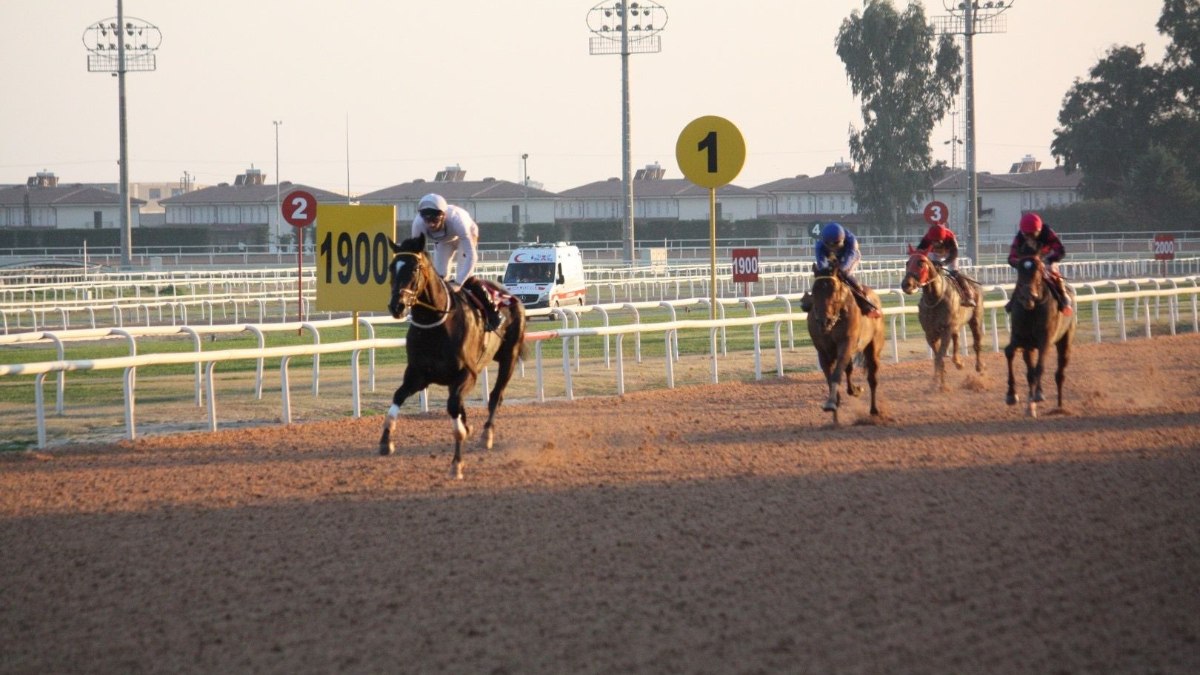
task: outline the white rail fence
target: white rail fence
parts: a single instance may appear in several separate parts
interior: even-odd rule
[[[256,361],[255,398],[262,399],[264,359],[280,358],[281,418],[285,424],[292,421],[289,363],[294,356],[312,357],[312,395],[319,395],[321,354],[350,353],[352,416],[360,417],[362,393],[359,361],[364,350],[368,355],[368,388],[375,390],[375,349],[396,349],[406,344],[404,338],[375,338],[375,325],[383,322],[402,327],[389,317],[360,317],[358,326],[369,334],[363,339],[322,344],[320,330],[351,325],[352,319],[280,324],[88,329],[0,336],[0,346],[45,342],[55,345],[59,360],[17,364],[0,364],[0,376],[33,376],[38,448],[47,445],[45,378],[53,374],[57,377],[55,414],[64,415],[65,373],[122,369],[126,438],[136,438],[136,369],[153,365],[194,364],[195,406],[207,404],[208,430],[219,428],[213,374],[215,364],[232,361]],[[680,360],[679,331],[709,331],[710,382],[719,383],[719,357],[728,354],[727,328],[752,327],[755,379],[763,378],[763,357],[773,350],[776,376],[784,375],[784,351],[795,351],[795,324],[807,316],[790,308],[802,295],[794,294],[719,300],[717,319],[677,320],[678,310],[703,309],[707,315],[709,300],[702,298],[668,301],[599,305],[551,311],[562,327],[527,334],[535,346],[536,401],[546,401],[545,374],[552,368],[543,362],[543,345],[550,339],[561,339],[561,369],[566,400],[575,400],[572,373],[582,370],[580,340],[587,338],[602,338],[604,367],[612,370],[615,352],[614,394],[625,394],[625,337],[633,336],[635,363],[642,363],[641,336],[654,333],[664,340],[666,386],[675,387],[674,366]],[[1190,297],[1191,332],[1200,332],[1200,316],[1197,305],[1200,292],[1200,276],[1171,279],[1127,279],[1076,285],[1078,306],[1091,304],[1093,339],[1102,341],[1102,321],[1115,321],[1122,342],[1141,324],[1143,336],[1152,338],[1152,326],[1165,318],[1170,335],[1183,323],[1183,304]],[[66,345],[76,340],[121,339],[129,343],[130,355],[121,357],[65,360]],[[908,306],[902,293],[884,290],[899,297],[900,305],[883,310],[889,318],[893,362],[900,359],[899,341],[907,339],[907,321],[901,319],[918,311],[915,302]],[[193,351],[137,355],[137,339],[186,334],[193,341]],[[259,347],[202,351],[203,336],[247,332],[256,336]],[[986,301],[993,350],[1000,350],[1000,323],[1007,323],[1003,299]],[[311,344],[265,347],[265,334],[272,331],[302,331],[311,335]],[[644,323],[640,312],[649,309],[667,310],[670,321]],[[600,315],[601,326],[580,328],[580,315],[591,311]],[[736,305],[749,309],[750,317],[727,318],[726,308]],[[633,323],[613,325],[610,318],[627,312]],[[774,338],[765,346],[761,334],[762,326],[769,326]],[[481,399],[486,397],[488,374],[485,369],[480,379]],[[780,305],[783,311],[759,315],[759,307]],[[1101,306],[1111,306],[1111,319],[1102,319]],[[428,397],[422,392],[420,408],[428,411]],[[995,286],[986,290],[1006,295],[1005,287]],[[1126,312],[1126,301],[1133,301],[1131,311]]]
[[[81,325],[91,328],[162,325],[186,325],[273,321],[286,322],[297,317],[344,318],[350,313],[314,312],[316,297],[315,269],[306,269],[299,289],[295,270],[221,270],[204,273],[119,273],[98,278],[49,283],[0,284],[0,330],[6,334],[55,328],[65,330]],[[649,268],[587,268],[589,303],[605,303],[675,300],[713,296],[709,264],[674,264],[661,273]],[[752,292],[759,295],[803,293],[811,286],[810,261],[763,261],[758,282],[749,288],[733,281],[729,264],[717,265],[717,298],[736,298]],[[1065,275],[1076,282],[1120,278],[1151,278],[1161,271],[1162,263],[1144,258],[1127,260],[1066,261],[1060,264]],[[895,285],[904,274],[902,259],[864,261],[858,273],[864,283],[880,289]],[[962,266],[983,284],[1012,284],[1013,270],[1007,265]],[[1177,276],[1200,274],[1200,258],[1178,258],[1170,263]],[[504,267],[493,265],[480,274],[496,278]]]

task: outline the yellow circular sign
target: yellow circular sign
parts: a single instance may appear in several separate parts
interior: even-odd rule
[[[744,140],[739,130],[728,120],[715,116],[704,116],[690,122],[682,131],[677,141],[676,156],[679,167],[686,178],[701,187],[714,188],[728,184],[737,176],[744,164],[746,151]]]

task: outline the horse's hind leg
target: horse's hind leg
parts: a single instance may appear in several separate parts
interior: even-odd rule
[[[974,356],[975,354],[975,369],[978,374],[984,371],[981,350],[982,336],[982,309],[974,314],[968,324],[972,333]]]
[[[883,343],[883,339],[877,339],[877,341],[868,346],[864,353],[864,361],[867,374],[867,380],[870,390],[870,415],[875,416],[881,415],[878,408],[876,395],[877,389],[877,374],[880,366]]]
[[[379,445],[380,454],[386,456],[395,453],[395,439],[397,432],[401,406],[412,394],[417,393],[424,389],[427,385],[423,378],[414,371],[406,370],[401,386],[394,392],[393,402],[386,415]]]
[[[488,416],[484,426],[483,439],[485,449],[492,450],[494,439],[494,420],[496,412],[502,402],[505,389],[512,376],[517,357],[515,350],[510,359],[500,359],[496,381],[491,390],[488,403]]]
[[[1057,405],[1060,410],[1063,404],[1063,387],[1065,380],[1065,370],[1069,361],[1070,343],[1070,334],[1063,337],[1056,346],[1058,355],[1055,377],[1057,392]]]

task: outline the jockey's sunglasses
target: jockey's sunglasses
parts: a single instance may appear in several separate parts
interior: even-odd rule
[[[432,222],[438,219],[442,215],[441,211],[433,209],[424,209],[419,212],[423,220]]]

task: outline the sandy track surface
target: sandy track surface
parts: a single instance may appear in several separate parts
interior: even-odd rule
[[[930,393],[930,363],[885,364],[881,372],[882,421],[868,419],[865,400],[848,399],[838,428],[821,409],[825,385],[813,374],[502,409],[495,450],[467,454],[466,481],[449,480],[449,423],[441,413],[405,418],[403,446],[393,458],[376,454],[382,417],[155,437],[0,456],[0,673],[283,672],[611,673],[904,672],[1198,672],[1200,659],[1200,336],[1078,346],[1068,372],[1065,412],[1031,419],[1004,403],[1004,358],[989,352],[984,375],[951,370],[948,393]]]

